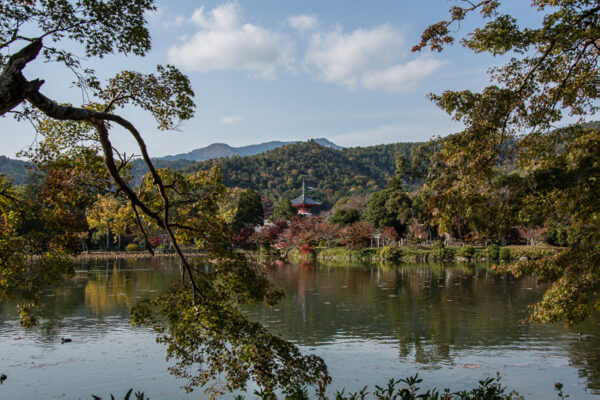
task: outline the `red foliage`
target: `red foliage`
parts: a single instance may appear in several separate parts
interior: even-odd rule
[[[308,244],[303,244],[300,248],[300,253],[301,255],[312,254],[314,251],[314,247]]]
[[[234,231],[233,235],[231,240],[234,245],[240,246],[244,246],[249,244],[249,239],[255,231],[251,228],[242,228],[242,229]]]
[[[320,217],[293,217],[287,230],[282,234],[281,238],[290,246],[299,246],[306,244],[317,245],[322,240],[334,240],[339,237],[339,233],[338,229],[327,221]]]
[[[381,232],[381,238],[385,240],[383,241],[389,242],[393,242],[397,240],[398,238],[398,234],[394,228],[392,227],[384,227]]]
[[[418,241],[423,240],[427,238],[427,234],[425,226],[418,221],[417,219],[413,219],[411,223],[409,233],[410,231],[410,238]]]
[[[278,220],[270,224],[265,225],[260,232],[255,232],[252,237],[252,241],[260,245],[264,246],[268,246],[272,245],[279,240],[280,236],[287,227],[287,221],[283,220]]]
[[[158,236],[157,236],[149,240],[149,244],[154,248],[160,245],[164,242],[164,239],[162,237]]]
[[[375,227],[371,224],[362,220],[348,226],[344,229],[342,234],[343,240],[347,246],[354,249],[358,249],[367,247],[371,244],[371,239],[375,231]]]

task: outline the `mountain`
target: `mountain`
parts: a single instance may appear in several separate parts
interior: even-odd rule
[[[202,161],[219,158],[238,156],[244,157],[263,153],[267,151],[282,147],[290,144],[299,143],[295,142],[270,141],[258,144],[239,147],[233,147],[223,143],[215,143],[205,147],[193,150],[190,152],[162,157],[161,159],[167,161],[181,160]],[[330,141],[324,138],[311,139],[313,141],[323,146],[332,148],[338,150],[343,148]]]
[[[4,156],[0,156],[0,173],[9,177],[13,179],[14,183],[18,185],[25,183],[27,176],[29,172],[26,168],[26,164],[24,161],[11,159]]]

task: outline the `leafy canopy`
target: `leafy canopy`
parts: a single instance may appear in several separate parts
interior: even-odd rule
[[[494,84],[479,92],[465,91],[448,91],[430,98],[466,127],[464,131],[446,138],[437,162],[436,172],[427,183],[426,189],[431,195],[434,214],[443,229],[448,230],[451,221],[461,218],[483,239],[497,239],[508,226],[520,225],[531,228],[558,226],[581,234],[579,241],[552,260],[520,264],[510,267],[514,273],[533,272],[552,284],[541,301],[533,307],[531,318],[537,321],[564,321],[573,324],[587,317],[595,305],[600,307],[596,294],[600,288],[600,239],[599,164],[599,138],[597,127],[576,126],[558,130],[553,126],[567,117],[583,119],[596,113],[599,105],[600,5],[593,0],[533,0],[529,2],[542,16],[539,26],[523,27],[513,16],[503,13],[502,2],[497,0],[457,1],[450,11],[450,18],[432,25],[424,31],[421,42],[413,48],[416,52],[428,46],[437,52],[455,41],[451,28],[474,12],[479,12],[486,22],[461,40],[461,44],[477,53],[512,56],[508,63],[489,69]]]

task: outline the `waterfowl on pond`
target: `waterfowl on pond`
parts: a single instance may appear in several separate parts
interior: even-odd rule
[[[1,383],[7,379],[7,375],[3,374],[0,374],[0,383]]]
[[[580,331],[578,335],[579,339],[580,340],[584,340],[584,339],[586,340],[591,338],[592,336],[593,335],[582,334]]]
[[[72,342],[72,339],[68,338],[61,338],[61,344]]]

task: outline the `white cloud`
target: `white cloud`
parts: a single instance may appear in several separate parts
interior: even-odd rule
[[[237,124],[243,121],[244,121],[245,118],[242,116],[225,116],[221,117],[220,121],[222,125],[232,125]]]
[[[430,56],[421,56],[404,64],[399,62],[406,51],[403,38],[399,31],[387,24],[369,30],[358,29],[349,34],[343,33],[340,27],[330,32],[316,33],[312,35],[305,58],[307,65],[316,68],[320,79],[344,86],[351,90],[360,88],[398,92],[405,92],[414,87],[417,81],[434,73],[443,63]]]
[[[316,16],[312,15],[303,14],[303,15],[290,16],[287,21],[291,27],[301,32],[311,31],[317,29],[319,26],[319,22]]]
[[[364,88],[374,90],[381,90],[391,92],[406,92],[412,90],[416,86],[419,81],[436,72],[445,62],[434,58],[426,54],[404,64],[398,64],[379,70],[366,71],[361,78],[361,83]]]
[[[200,29],[181,45],[171,47],[169,51],[169,62],[190,70],[205,72],[216,70],[236,69],[249,71],[260,74],[264,77],[272,77],[278,68],[291,68],[293,61],[293,47],[289,38],[282,34],[268,30],[257,25],[242,22],[241,8],[231,2],[213,9],[207,12],[203,7],[196,10],[191,17],[191,22]]]

